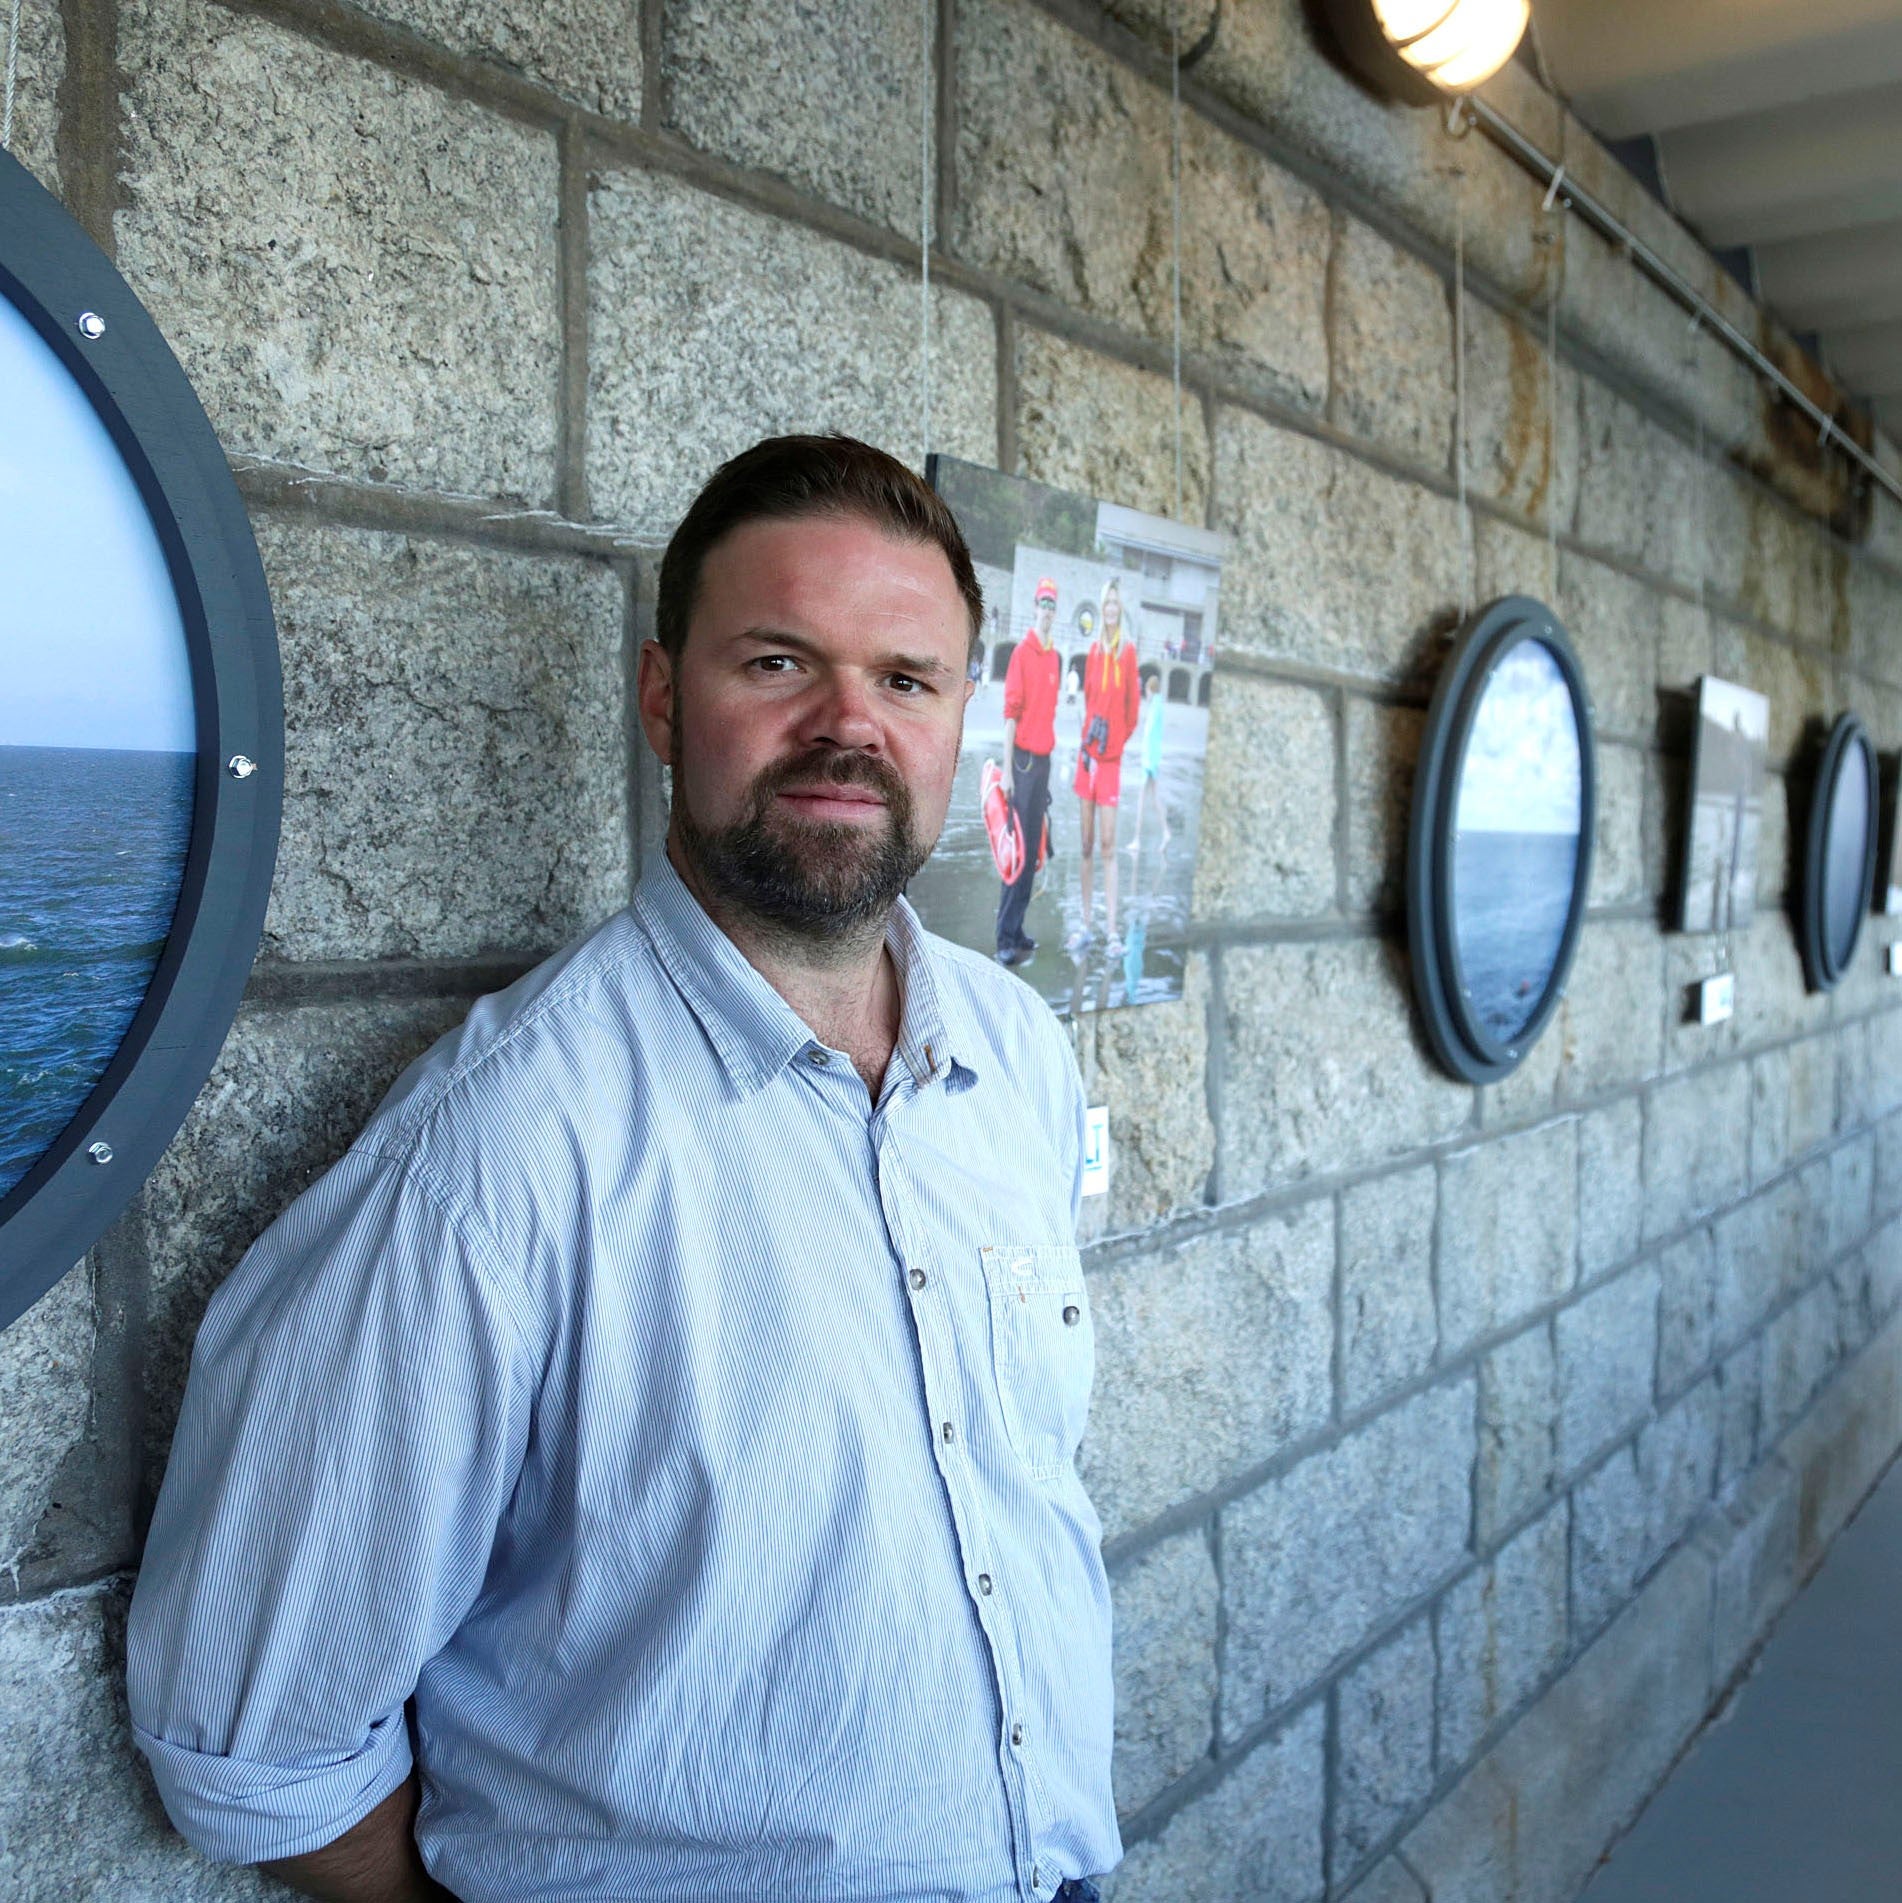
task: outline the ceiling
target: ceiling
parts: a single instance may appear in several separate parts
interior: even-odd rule
[[[1812,336],[1819,355],[1847,387],[1868,402],[1889,433],[1902,437],[1902,0],[1534,0],[1534,28],[1553,81],[1595,133],[1618,149],[1640,140],[1637,169],[1654,160],[1654,181],[1670,207],[1716,251],[1748,250],[1749,270],[1761,298],[1796,332]]]

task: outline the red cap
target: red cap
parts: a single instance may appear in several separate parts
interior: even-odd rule
[[[1039,580],[1036,587],[1034,601],[1039,604],[1046,600],[1055,603],[1058,599],[1058,589],[1053,579],[1046,577]]]

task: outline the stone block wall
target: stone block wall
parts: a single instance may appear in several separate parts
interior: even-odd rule
[[[194,1112],[129,1216],[0,1343],[0,1888],[19,1898],[244,1898],[264,1886],[201,1862],[168,1832],[124,1735],[122,1612],[203,1303],[254,1235],[342,1148],[402,1066],[489,990],[622,903],[665,814],[630,712],[631,666],[670,523],[717,459],[775,428],[839,427],[921,453],[919,230],[932,219],[933,446],[1153,510],[1183,509],[1234,536],[1185,999],[1080,1025],[1078,1056],[1115,1129],[1111,1192],[1086,1207],[1101,1370],[1084,1468],[1104,1517],[1118,1616],[1119,1800],[1130,1850],[1116,1902],[1566,1903],[1902,1441],[1902,1013],[1876,924],[1838,992],[1806,995],[1786,906],[1816,724],[1849,707],[1902,747],[1902,510],[1853,506],[1841,475],[1731,363],[1481,140],[1368,98],[1316,52],[1299,0],[847,0],[798,8],[725,0],[24,0],[17,151],[116,257],[190,369],[251,504],[282,627],[290,753],[283,850],[263,950],[240,1018]],[[1564,1009],[1518,1075],[1480,1091],[1441,1076],[1416,1031],[1398,909],[1408,790],[1427,695],[1465,592],[1543,594],[1575,635],[1598,711],[1603,787],[1592,912]],[[1758,920],[1729,943],[1740,1009],[1716,1030],[1685,1022],[1685,992],[1726,950],[1660,928],[1685,802],[1688,688],[1713,670],[1771,695],[1773,761]],[[1795,348],[1518,68],[1491,98],[1789,362]],[[1183,80],[1183,389],[1171,384],[1169,41],[1213,39]],[[1472,293],[1456,323],[1455,245]]]

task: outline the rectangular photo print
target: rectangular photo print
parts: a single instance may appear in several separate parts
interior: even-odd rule
[[[1683,871],[1679,929],[1697,934],[1747,927],[1754,911],[1770,703],[1764,695],[1715,677],[1700,678],[1690,817]]]
[[[1179,999],[1199,831],[1225,537],[1205,530],[943,457],[932,458],[931,479],[960,522],[974,558],[985,604],[954,794],[939,847],[908,892],[930,929],[1013,968],[1060,1013]]]

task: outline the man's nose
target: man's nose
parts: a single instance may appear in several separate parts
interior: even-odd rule
[[[802,726],[801,738],[809,745],[831,745],[859,750],[876,749],[882,736],[870,685],[855,676],[844,672],[828,675],[820,682]]]

